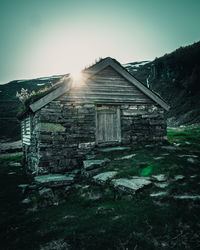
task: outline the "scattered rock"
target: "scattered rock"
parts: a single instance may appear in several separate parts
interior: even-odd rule
[[[83,166],[86,171],[95,169],[103,166],[107,163],[111,161],[107,158],[106,158],[102,160],[87,160],[83,161]]]
[[[163,182],[167,180],[167,176],[163,174],[158,174],[160,175],[153,175],[152,178],[154,178],[156,181]]]
[[[34,177],[35,182],[39,185],[41,185],[47,187],[56,187],[61,186],[70,185],[74,182],[74,178],[70,176],[70,177],[65,175],[59,174],[50,174],[46,175],[43,175]]]
[[[191,143],[187,141],[186,140],[185,144],[190,145]]]
[[[167,195],[167,192],[162,191],[164,192],[159,192],[150,194],[151,197],[156,197],[154,198],[158,197],[165,196]]]
[[[96,212],[97,215],[105,215],[110,214],[114,212],[114,208],[99,207]]]
[[[20,187],[22,191],[22,193],[25,193],[25,191],[29,185],[27,184],[22,184],[18,185],[19,189]]]
[[[114,178],[114,177],[117,173],[117,171],[109,171],[107,172],[101,173],[93,177],[93,179],[97,182],[104,183],[108,180]]]
[[[162,150],[163,149],[174,151],[178,149],[174,146],[161,146]]]
[[[102,148],[98,149],[98,151],[103,152],[107,152],[116,151],[121,150],[119,151],[124,150],[128,150],[132,148],[128,147],[123,147],[119,146],[117,147],[112,147]]]
[[[187,157],[198,158],[198,156],[196,155],[191,155],[181,154],[183,155],[178,155],[178,157],[183,158],[183,157]]]
[[[9,166],[14,167],[21,167],[23,165],[19,162],[11,162],[10,161]]]
[[[164,183],[154,183],[155,186],[159,188],[165,188],[170,184],[166,182]]]
[[[200,200],[200,195],[177,195],[172,197],[175,199],[178,199],[185,200],[183,199],[188,200]]]
[[[197,162],[196,160],[192,158],[188,158],[187,161],[188,162],[194,164]]]
[[[152,159],[159,160],[163,159],[165,158],[161,156],[159,157],[155,157]]]
[[[16,172],[9,172],[8,175],[12,175],[16,174]]]
[[[29,204],[31,202],[30,198],[26,198],[21,202],[24,204]]]
[[[178,180],[182,180],[186,177],[182,175],[177,175],[175,177],[174,175],[174,179],[177,181]]]
[[[132,157],[136,156],[136,154],[129,154],[131,155],[127,155],[122,157],[115,158],[114,160],[124,160],[134,158]]]
[[[93,159],[97,156],[95,155],[86,155],[86,159],[89,160]]]
[[[197,176],[198,175],[194,175],[190,176],[190,178],[196,178]]]
[[[152,183],[149,179],[148,177],[134,177],[130,179],[123,178],[119,179],[115,179],[111,181],[111,182],[115,188],[120,190],[126,192],[133,194],[140,189],[141,189],[145,186],[150,185]]]
[[[41,190],[39,190],[39,195],[43,198],[48,199],[52,199],[54,196],[53,192],[51,188],[44,188]]]

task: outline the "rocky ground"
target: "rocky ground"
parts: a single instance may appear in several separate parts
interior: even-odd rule
[[[32,180],[28,179],[20,162],[21,156],[17,155],[0,158],[1,212],[0,224],[1,228],[1,249],[38,249],[42,250],[57,249],[200,249],[200,221],[199,217],[200,205],[200,183],[199,179],[200,169],[200,126],[194,126],[186,127],[172,128],[168,130],[168,138],[171,145],[163,146],[148,145],[135,149],[130,147],[126,148],[108,148],[100,150],[94,155],[88,155],[82,172],[83,177],[78,184],[73,182],[73,175],[69,178],[58,176],[54,179],[50,176]],[[51,197],[53,188],[60,183],[65,184],[68,198],[66,202],[60,198],[61,204],[56,200],[47,208],[40,208],[46,205],[46,198]],[[27,186],[34,182],[37,185],[41,185],[39,195],[33,200],[29,200],[27,192]],[[47,190],[42,186],[44,182],[48,182]]]

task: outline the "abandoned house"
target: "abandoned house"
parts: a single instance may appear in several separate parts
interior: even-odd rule
[[[164,111],[170,108],[158,95],[149,89],[139,81],[114,59],[108,57],[101,60],[92,66],[82,71],[81,76],[78,80],[72,78],[70,75],[66,77],[55,87],[40,98],[31,103],[21,117],[21,122],[23,149],[27,167],[30,172],[35,175],[42,175],[52,173],[66,173],[81,168],[82,162],[88,153],[91,154],[99,147],[111,145],[134,145],[148,143],[159,143],[166,140],[166,122],[164,118]]]

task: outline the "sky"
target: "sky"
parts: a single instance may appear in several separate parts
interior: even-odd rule
[[[200,17],[199,13],[200,7],[200,0],[87,0],[0,0],[0,85],[12,80],[27,79],[68,73],[77,71],[94,63],[96,59],[109,56],[115,58],[122,64],[137,61],[152,60],[183,46],[191,44],[200,40]]]

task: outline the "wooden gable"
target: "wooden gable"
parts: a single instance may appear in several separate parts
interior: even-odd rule
[[[107,67],[91,77],[82,85],[71,89],[71,90],[60,98],[70,102],[91,103],[95,103],[99,104],[110,103],[110,104],[117,103],[139,103],[137,104],[144,103],[155,103],[140,90],[122,76],[110,66]]]
[[[53,100],[60,97],[64,95],[67,100],[72,102],[95,103],[156,103],[166,110],[170,108],[164,100],[163,100],[156,94],[149,89],[139,81],[125,69],[115,60],[109,57],[102,60],[86,70],[82,71],[82,75],[84,80],[84,85],[80,87],[73,87],[73,80],[70,76],[66,80],[60,87],[43,97],[41,99],[30,105],[31,110],[35,112]]]

